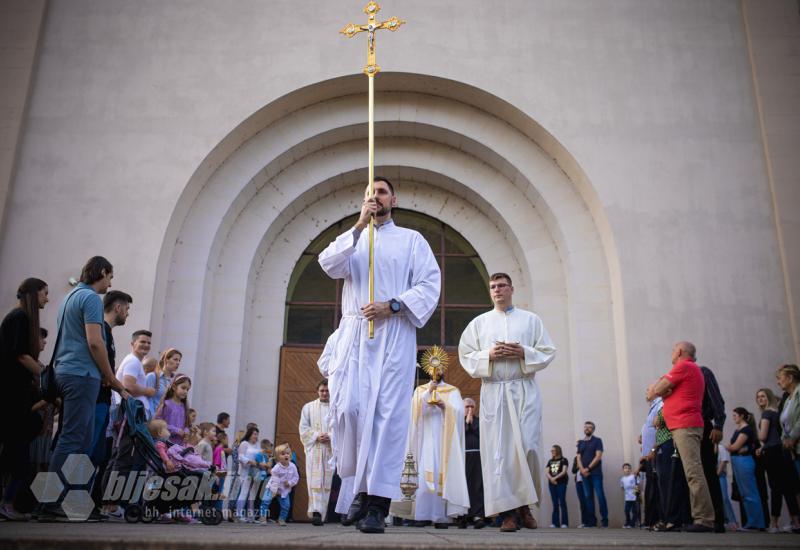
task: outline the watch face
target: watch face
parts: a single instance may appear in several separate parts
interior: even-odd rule
[[[400,303],[396,301],[392,301],[390,306],[392,311],[396,312],[400,311]]]

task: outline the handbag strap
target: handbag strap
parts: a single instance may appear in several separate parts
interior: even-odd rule
[[[58,327],[57,335],[56,340],[49,364],[47,368],[52,370],[54,366],[55,357],[57,356],[58,346],[60,342],[67,313],[67,306],[69,302],[73,297],[81,288],[74,288],[71,292],[66,299],[62,316],[61,322]]]

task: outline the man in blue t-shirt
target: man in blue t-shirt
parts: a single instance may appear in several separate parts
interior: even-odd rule
[[[104,309],[100,294],[105,294],[110,287],[113,276],[113,267],[107,259],[96,255],[88,261],[82,270],[79,284],[67,295],[60,307],[57,322],[59,334],[54,352],[54,363],[56,383],[63,405],[60,422],[60,433],[50,461],[50,472],[58,472],[70,454],[90,454],[94,431],[95,405],[102,380],[124,398],[130,397],[121,382],[117,380],[110,366],[103,333]],[[46,504],[39,507],[36,514],[39,521],[59,521],[67,517],[57,504]]]
[[[594,436],[595,424],[588,420],[584,425],[585,438],[578,441],[578,447],[577,462],[580,473],[583,479],[583,486],[586,498],[586,504],[587,520],[586,527],[597,527],[597,518],[595,512],[594,496],[596,493],[600,511],[602,527],[608,527],[608,510],[603,488],[602,462],[603,446],[602,440]]]

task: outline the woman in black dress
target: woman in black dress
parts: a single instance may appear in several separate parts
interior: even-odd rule
[[[40,346],[39,310],[48,302],[48,286],[43,280],[28,277],[19,287],[17,293],[18,305],[7,314],[0,325],[0,373],[5,383],[3,399],[0,399],[0,417],[6,420],[2,435],[3,450],[0,456],[0,471],[11,479],[6,488],[0,508],[0,516],[12,520],[25,520],[25,516],[14,509],[14,500],[19,490],[28,479],[31,473],[29,448],[31,441],[41,430],[41,417],[31,409],[38,400],[41,366],[38,361]]]

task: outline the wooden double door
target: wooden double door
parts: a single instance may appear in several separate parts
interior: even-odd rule
[[[275,435],[275,445],[288,442],[297,455],[297,465],[300,475],[300,481],[295,491],[295,495],[292,505],[292,516],[295,521],[309,521],[307,515],[308,497],[305,470],[305,457],[302,443],[299,436],[299,424],[302,407],[307,403],[317,398],[316,386],[322,378],[317,367],[317,361],[322,351],[322,347],[283,346],[281,350]],[[463,397],[471,397],[479,404],[479,398],[481,381],[471,377],[460,367],[456,350],[448,350],[450,365],[446,377],[447,382],[459,388]],[[413,388],[409,388],[409,401],[411,398]]]

